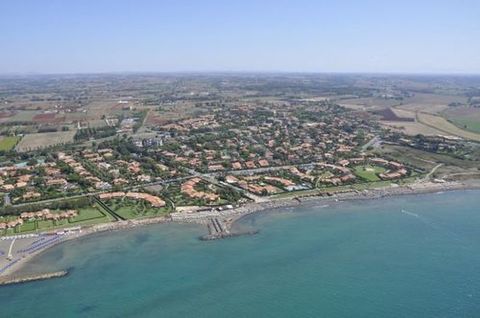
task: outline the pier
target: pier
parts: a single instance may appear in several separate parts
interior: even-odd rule
[[[68,271],[60,271],[56,272],[46,273],[40,274],[16,277],[3,277],[0,281],[0,286],[16,284],[25,283],[34,281],[45,280],[55,278],[59,278],[68,275]]]
[[[235,233],[231,233],[229,229],[230,226],[224,223],[225,222],[218,218],[212,218],[208,220],[207,227],[210,234],[200,237],[201,240],[213,240],[244,235],[250,235],[257,234],[259,231],[254,231]]]

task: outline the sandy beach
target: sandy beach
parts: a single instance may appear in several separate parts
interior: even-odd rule
[[[12,237],[2,239],[0,246],[3,250],[0,255],[0,282],[20,278],[16,274],[29,262],[37,256],[52,247],[63,242],[83,237],[92,234],[102,232],[132,229],[146,225],[171,222],[186,223],[195,223],[203,225],[210,231],[210,239],[222,238],[236,235],[242,233],[230,233],[233,224],[243,217],[252,213],[281,208],[294,207],[305,203],[320,204],[328,204],[354,200],[369,200],[401,195],[414,195],[426,193],[433,193],[446,191],[480,189],[480,179],[461,182],[447,182],[443,183],[423,182],[402,186],[389,187],[360,191],[353,190],[321,196],[317,195],[300,196],[273,199],[265,202],[255,203],[248,203],[240,207],[229,209],[216,209],[186,212],[176,212],[167,217],[157,217],[137,220],[121,221],[86,227],[71,232],[58,230],[59,234],[47,235],[43,233],[38,233],[31,237],[24,238],[17,236],[14,241]],[[219,220],[222,225],[221,230],[213,231],[209,223],[213,220]],[[11,249],[10,256],[6,253],[5,249]]]

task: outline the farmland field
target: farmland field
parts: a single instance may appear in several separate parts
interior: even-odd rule
[[[409,135],[414,136],[420,134],[427,136],[435,136],[443,133],[433,128],[422,124],[418,122],[392,122],[382,121],[381,124],[395,131],[401,132]]]
[[[451,122],[455,125],[462,129],[477,133],[480,133],[480,109],[476,108],[468,107],[458,107],[449,109],[442,114]]]
[[[480,134],[475,133],[461,129],[449,122],[444,118],[440,116],[423,113],[418,112],[417,115],[417,120],[421,123],[438,130],[448,135],[452,135],[467,139],[476,141],[480,141]]]
[[[8,151],[14,148],[17,143],[21,138],[22,137],[0,137],[0,151]]]
[[[74,129],[70,131],[54,132],[42,133],[28,134],[24,136],[24,137],[16,147],[16,151],[22,152],[36,149],[40,149],[61,144],[71,143],[76,132]]]
[[[402,105],[395,108],[400,108],[404,110],[419,111],[431,114],[437,114],[448,108],[448,104],[456,102],[463,103],[467,102],[467,97],[452,95],[436,94],[416,93],[413,97],[407,98],[403,101]]]
[[[348,108],[356,110],[379,110],[391,107],[400,104],[400,101],[392,99],[374,98],[356,98],[352,99],[344,99],[336,101],[342,106]]]

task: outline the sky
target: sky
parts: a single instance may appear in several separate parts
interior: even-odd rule
[[[391,73],[459,73],[480,74],[480,0],[329,0],[159,0],[155,1],[139,0],[0,0],[0,74],[48,73],[162,72],[346,72]]]

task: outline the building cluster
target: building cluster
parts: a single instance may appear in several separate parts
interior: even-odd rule
[[[33,175],[29,173],[32,169],[29,165],[21,168],[14,165],[9,166],[0,168],[0,187],[5,191],[10,191],[15,189],[27,187]]]
[[[389,180],[398,179],[407,175],[408,173],[407,169],[406,168],[403,164],[393,161],[389,161],[382,158],[371,158],[370,161],[371,162],[377,165],[382,166],[387,169],[387,171],[383,173],[379,174],[379,177],[384,180]]]
[[[202,179],[198,178],[199,177],[194,177],[185,182],[181,185],[181,192],[193,199],[199,199],[204,200],[208,202],[213,202],[219,199],[219,195],[215,193],[202,191],[202,190],[197,189],[198,185],[203,182]]]
[[[360,116],[355,116],[334,105],[325,104],[306,109],[295,107],[280,107],[273,109],[254,106],[239,106],[217,111],[212,115],[165,125],[160,128],[167,131],[175,131],[176,135],[163,145],[159,151],[163,157],[173,163],[205,172],[215,172],[227,170],[255,169],[283,165],[325,161],[331,163],[357,155],[356,147],[373,137],[374,125]]]
[[[2,230],[10,228],[14,228],[18,226],[21,226],[24,222],[29,221],[47,220],[56,221],[67,219],[70,219],[78,215],[78,212],[75,210],[57,211],[53,212],[49,209],[45,209],[35,212],[23,212],[20,216],[15,219],[11,220],[7,222],[0,222],[0,230]]]
[[[64,174],[57,167],[55,162],[42,162],[34,164],[30,164],[24,162],[18,164],[0,167],[0,192],[2,191],[11,194],[11,202],[16,203],[27,201],[34,199],[41,199],[47,191],[61,193],[71,186],[66,179]]]
[[[97,189],[105,189],[105,183],[98,177],[93,175],[89,170],[85,168],[83,164],[76,160],[73,155],[67,155],[61,152],[56,155],[58,159],[66,164],[81,178],[86,182],[93,185]]]
[[[108,190],[115,186],[134,185],[148,183],[161,180],[165,178],[174,177],[177,173],[176,169],[171,169],[167,166],[155,160],[153,172],[151,165],[147,167],[140,159],[152,160],[154,159],[141,157],[138,154],[135,159],[131,157],[123,159],[116,151],[110,148],[103,148],[96,151],[87,150],[67,156],[61,152],[57,155],[65,162],[65,157],[69,158],[67,162],[78,173],[88,177],[85,180],[90,181],[94,188],[98,190]],[[95,179],[88,178],[92,175],[95,175]]]
[[[147,202],[153,206],[151,207],[159,208],[163,207],[166,205],[165,201],[158,197],[147,193],[135,192],[111,192],[107,193],[103,193],[99,195],[99,198],[103,200],[108,200],[118,198],[126,198],[134,200],[143,200]]]

